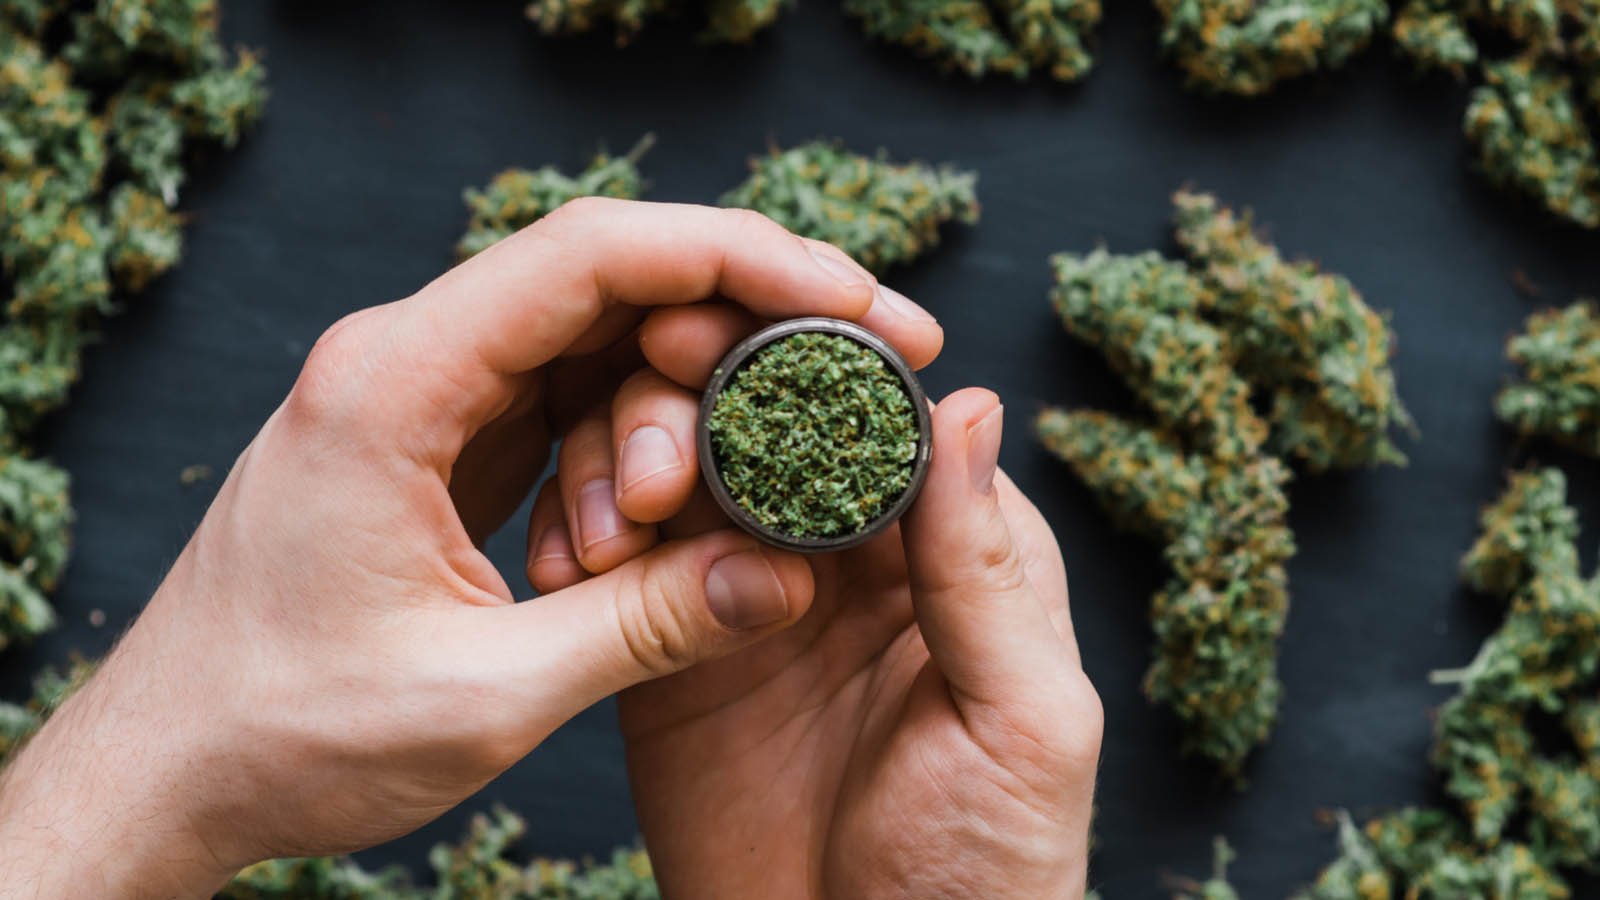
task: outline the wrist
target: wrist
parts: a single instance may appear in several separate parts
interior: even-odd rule
[[[216,835],[204,834],[196,825],[203,820],[206,772],[214,771],[202,741],[170,720],[171,702],[162,698],[149,670],[121,673],[117,652],[0,771],[0,878],[0,899],[24,896],[134,898],[210,897],[238,868],[214,852]]]

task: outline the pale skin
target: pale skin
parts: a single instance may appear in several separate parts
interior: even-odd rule
[[[934,319],[829,246],[801,239],[754,213],[589,199],[567,206],[401,300],[342,319],[317,344],[289,395],[238,460],[208,514],[145,610],[101,667],[0,776],[0,898],[184,898],[208,896],[242,866],[268,857],[344,853],[412,831],[470,796],[583,708],[616,693],[642,833],[666,898],[1081,898],[1102,710],[1078,659],[1060,553],[1044,519],[997,467],[1003,411],[995,394],[969,388],[934,408],[934,461],[923,493],[900,525],[857,550],[808,558],[766,547],[728,525],[699,484],[692,437],[697,394],[722,352],[764,320],[816,314],[854,320],[886,337],[916,367],[934,360],[944,339]],[[541,595],[523,604],[478,548],[530,491],[559,439],[558,475],[540,491],[529,527],[528,579]]]

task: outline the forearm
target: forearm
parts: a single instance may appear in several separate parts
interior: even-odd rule
[[[207,767],[195,737],[167,727],[161,710],[167,704],[150,673],[125,673],[113,654],[100,673],[71,698],[0,774],[0,898],[208,898],[232,873],[215,855],[194,820],[192,802],[199,790],[194,778]]]

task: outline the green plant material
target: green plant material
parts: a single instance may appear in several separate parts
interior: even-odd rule
[[[46,668],[35,676],[31,698],[20,704],[0,701],[0,766],[30,737],[73,691],[83,684],[94,671],[94,664],[74,658],[65,669]]]
[[[1265,740],[1275,720],[1282,687],[1276,676],[1277,642],[1287,614],[1288,598],[1283,563],[1294,553],[1293,539],[1285,522],[1287,469],[1270,456],[1231,460],[1186,453],[1177,436],[1102,412],[1047,410],[1035,421],[1035,431],[1046,448],[1071,466],[1119,526],[1168,543],[1165,558],[1175,574],[1152,601],[1151,615],[1157,644],[1144,687],[1152,700],[1169,706],[1184,725],[1184,750],[1211,760],[1229,776],[1237,776],[1250,750]]]
[[[1211,195],[1180,190],[1173,196],[1177,238],[1191,258],[1213,304],[1217,321],[1238,348],[1240,372],[1271,398],[1271,451],[1299,460],[1312,470],[1404,462],[1405,458],[1388,435],[1392,428],[1412,428],[1412,420],[1399,399],[1390,365],[1394,339],[1384,318],[1370,309],[1345,277],[1321,272],[1309,261],[1287,261],[1256,232],[1249,210],[1238,216]]]
[[[1181,879],[1176,882],[1180,892],[1174,895],[1174,900],[1239,900],[1239,895],[1229,882],[1227,876],[1228,866],[1238,857],[1226,840],[1219,836],[1213,841],[1213,870],[1210,878],[1201,883]]]
[[[1114,368],[1165,426],[1198,435],[1198,442],[1214,455],[1230,459],[1254,455],[1267,435],[1267,427],[1250,407],[1250,388],[1234,370],[1237,354],[1228,337],[1198,315],[1212,305],[1209,291],[1180,264],[1169,262],[1152,251],[1135,256],[1113,256],[1101,248],[1087,255],[1058,254],[1050,258],[1057,282],[1051,299],[1069,332],[1103,351]]]
[[[694,14],[698,7],[683,0],[535,0],[526,7],[526,15],[545,35],[569,35],[592,32],[607,28],[613,30],[617,46],[625,46],[635,39],[649,21],[680,17]],[[792,0],[708,0],[698,10],[705,17],[700,39],[708,43],[746,43],[774,22],[783,10],[792,5]]]
[[[410,886],[409,874],[396,866],[375,873],[367,871],[349,859],[336,857],[269,859],[248,867],[242,871],[216,895],[219,900],[422,900],[422,894]]]
[[[1385,0],[1155,0],[1164,22],[1161,38],[1162,49],[1183,69],[1188,85],[1210,92],[1251,96],[1263,94],[1282,81],[1316,71],[1337,68],[1365,48],[1387,20],[1389,11]]]
[[[708,423],[716,466],[731,495],[760,525],[800,538],[825,538],[858,533],[885,512],[908,487],[921,439],[917,415],[903,382],[876,351],[845,336],[804,331],[775,341],[756,351],[715,399]]]
[[[1475,89],[1464,122],[1468,138],[1476,146],[1481,169],[1494,184],[1531,196],[1548,211],[1589,228],[1600,227],[1600,162],[1571,78],[1537,56],[1531,55],[1483,66],[1484,83]]]
[[[1540,573],[1576,573],[1578,564],[1575,543],[1579,532],[1576,513],[1566,502],[1566,479],[1560,470],[1551,468],[1514,473],[1510,476],[1507,489],[1498,500],[1484,509],[1480,517],[1480,535],[1462,561],[1463,579],[1477,591],[1507,598]]]
[[[1320,873],[1318,880],[1298,896],[1299,900],[1399,900],[1451,900],[1470,897],[1486,900],[1565,900],[1572,895],[1568,886],[1529,846],[1509,841],[1487,851],[1471,842],[1452,813],[1443,809],[1407,808],[1372,820],[1359,830],[1344,811],[1338,812],[1340,856]]]
[[[470,213],[467,230],[456,246],[457,258],[466,259],[543,217],[562,205],[579,197],[597,196],[637,200],[646,185],[636,164],[654,144],[654,135],[647,134],[625,156],[613,157],[601,150],[580,175],[572,177],[549,165],[538,170],[510,169],[496,175],[484,189],[468,188],[463,196]]]
[[[437,844],[429,855],[437,883],[432,889],[415,887],[406,870],[394,866],[372,874],[347,858],[310,858],[267,861],[245,869],[218,896],[220,900],[660,900],[647,855],[636,849],[617,849],[609,862],[535,859],[526,864],[516,863],[508,855],[527,829],[523,819],[498,806],[489,813],[474,815],[465,838],[457,844]]]
[[[1534,313],[1527,321],[1525,331],[1508,341],[1508,356],[1522,371],[1522,378],[1506,386],[1495,399],[1495,409],[1500,418],[1525,436],[1548,436],[1562,444],[1592,456],[1600,457],[1600,310],[1593,301],[1584,300],[1565,308]]]
[[[1461,804],[1473,836],[1483,844],[1497,843],[1523,799],[1523,783],[1536,751],[1523,710],[1516,706],[1463,695],[1452,699],[1439,711],[1432,754],[1434,766],[1445,775],[1445,790]]]
[[[787,150],[773,149],[769,154],[751,159],[752,176],[721,198],[724,206],[756,209],[795,233],[833,244],[875,273],[912,260],[939,244],[939,227],[952,220],[972,225],[979,218],[975,173],[917,163],[899,164],[891,162],[882,150],[875,158],[849,153],[835,143],[816,141]]]
[[[1091,41],[1102,14],[1101,0],[997,0],[992,6],[980,0],[845,0],[845,11],[861,20],[864,30],[874,38],[906,46],[919,56],[929,58],[946,71],[956,70],[976,78],[992,73],[1011,74],[1021,79],[1033,71],[1044,71],[1059,81],[1075,81],[1085,76],[1092,67]]]
[[[1464,0],[1406,0],[1395,13],[1391,34],[1399,51],[1423,69],[1440,69],[1461,77],[1479,61],[1479,48],[1462,13],[1468,5]]]
[[[97,317],[113,309],[114,291],[138,291],[177,262],[181,252],[181,218],[174,210],[183,180],[185,149],[202,141],[232,146],[262,111],[264,72],[253,54],[227,52],[218,40],[215,0],[69,3],[18,0],[0,7],[0,199],[7,213],[0,231],[0,281],[7,289],[0,341],[0,537],[7,551],[0,560],[0,646],[38,634],[55,622],[44,596],[54,587],[67,557],[69,513],[66,474],[26,455],[26,437],[41,418],[66,402]]]

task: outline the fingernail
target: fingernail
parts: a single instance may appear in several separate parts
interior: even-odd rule
[[[647,425],[634,429],[624,441],[621,452],[621,483],[623,491],[659,473],[684,466],[673,439],[665,429],[654,425]]]
[[[761,551],[747,550],[718,559],[710,568],[705,583],[706,595],[712,614],[724,626],[733,630],[755,629],[781,621],[787,616],[787,602],[781,582]]]
[[[1003,405],[997,405],[993,410],[968,429],[968,461],[969,473],[974,489],[981,494],[989,494],[993,488],[1003,430]]]
[[[864,269],[852,263],[847,262],[820,249],[808,245],[807,249],[815,261],[835,279],[846,286],[852,286],[868,282],[872,278]]]
[[[904,318],[914,321],[922,321],[931,322],[936,321],[934,316],[912,300],[891,288],[880,284],[878,288],[878,297],[892,310]]]
[[[567,530],[564,524],[557,522],[546,529],[535,546],[534,561],[538,562],[550,559],[571,559],[575,557]]]
[[[577,502],[578,536],[582,548],[586,550],[600,543],[622,534],[628,527],[627,521],[619,511],[615,499],[614,485],[612,479],[593,479],[580,488]]]

